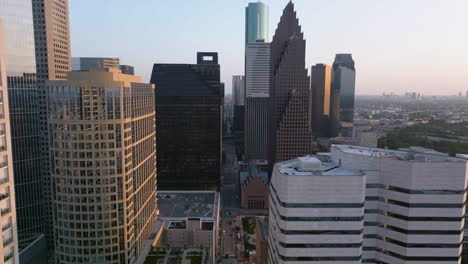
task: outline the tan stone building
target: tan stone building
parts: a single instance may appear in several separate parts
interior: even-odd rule
[[[11,149],[10,117],[9,116],[7,80],[6,76],[5,67],[4,39],[3,34],[3,23],[0,19],[0,224],[2,232],[1,243],[2,247],[0,251],[0,263],[10,264],[19,263],[16,213],[15,200],[15,194],[13,172],[13,165]]]
[[[118,69],[104,69],[88,72],[71,72],[66,81],[48,81],[48,120],[50,135],[51,170],[53,189],[54,226],[56,263],[133,263],[141,253],[151,235],[157,219],[156,188],[156,178],[154,88],[151,84],[141,83],[141,77],[123,74]]]

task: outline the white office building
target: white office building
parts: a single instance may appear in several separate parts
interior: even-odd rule
[[[329,156],[308,157],[277,163],[274,169],[271,183],[270,212],[269,263],[343,263],[428,264],[455,264],[461,261],[467,181],[467,156],[460,155],[455,158],[433,154],[399,151],[344,145],[333,145]]]

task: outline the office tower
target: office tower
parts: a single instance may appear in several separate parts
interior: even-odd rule
[[[255,42],[258,40],[262,40],[266,42],[268,41],[268,28],[269,22],[268,11],[268,7],[266,4],[259,2],[249,3],[246,9],[246,15],[245,44]]]
[[[465,208],[465,198],[467,183],[467,155],[452,157],[434,154],[400,151],[344,145],[333,145],[329,156],[305,157],[279,163],[275,167],[271,185],[270,212],[270,263],[289,263],[303,261],[310,263],[322,263],[326,261],[345,263],[398,263],[453,264],[460,263],[461,257]]]
[[[33,252],[46,251],[44,245],[45,240],[44,233],[43,181],[41,174],[41,152],[40,143],[41,138],[39,127],[39,99],[36,72],[34,37],[33,8],[31,0],[0,1],[0,17],[3,21],[4,29],[4,55],[4,60],[8,94],[11,134],[11,150],[13,157],[14,186],[15,190],[16,210],[19,249],[21,262]],[[41,257],[33,256],[37,263],[41,263]]]
[[[134,67],[129,65],[120,65],[119,67],[122,72],[122,73],[127,74],[133,75],[135,74],[134,71]]]
[[[313,135],[318,136],[324,137],[329,136],[330,115],[331,87],[331,66],[324,64],[319,64],[312,66],[311,75],[311,82],[312,104],[312,126],[311,124]]]
[[[356,75],[353,58],[351,54],[337,54],[333,63],[332,78],[332,120],[334,128],[333,136],[339,135],[347,137],[351,137],[353,133],[354,110],[355,92],[355,75]]]
[[[269,97],[270,65],[270,43],[260,42],[254,42],[246,44],[246,95],[245,118],[245,129],[244,133],[245,151],[246,160],[268,160],[268,119]]]
[[[5,263],[19,263],[17,228],[15,201],[15,193],[13,173],[13,166],[9,114],[9,102],[7,84],[7,74],[5,70],[5,63],[6,57],[4,44],[5,42],[3,31],[3,24],[0,18],[0,222],[2,229],[2,250],[0,250],[0,259]],[[0,8],[5,8],[1,3]]]
[[[232,82],[233,102],[233,122],[232,129],[235,134],[240,134],[240,141],[242,141],[243,137],[242,135],[244,130],[244,124],[245,102],[245,80],[244,76],[233,76]]]
[[[310,125],[310,91],[309,87],[310,83],[305,64],[305,50],[306,44],[295,12],[293,3],[289,2],[284,10],[274,36],[271,44],[270,85],[269,150],[269,160],[270,172],[274,163],[285,160],[312,153],[312,137]]]
[[[352,264],[361,263],[362,246],[363,240],[365,187],[366,183],[364,173],[343,168],[338,164],[328,160],[320,160],[315,157],[307,156],[277,163],[274,168],[270,186],[269,234],[269,263],[335,263]]]
[[[67,74],[71,71],[71,53],[70,40],[68,0],[32,0],[34,28],[37,77],[39,97],[40,124],[41,178],[41,183],[36,186],[37,190],[43,189],[42,201],[38,200],[34,202],[42,206],[43,204],[43,209],[33,209],[39,212],[43,210],[43,220],[37,224],[43,226],[43,232],[46,234],[49,250],[52,254],[53,248],[53,222],[51,196],[50,168],[48,144],[47,108],[46,91],[45,82],[48,80],[63,80],[67,78]],[[30,239],[33,234],[24,237],[21,230],[19,231],[20,239]]]
[[[75,71],[87,71],[95,69],[112,68],[120,68],[120,62],[119,58],[91,57],[73,57],[72,60],[72,70]]]
[[[233,105],[244,105],[245,103],[245,80],[244,76],[233,76],[232,81],[233,102]]]
[[[47,81],[50,140],[51,174],[54,185],[53,201],[55,225],[55,254],[57,263],[134,263],[150,238],[157,219],[156,190],[156,144],[154,98],[154,87],[149,84],[141,83],[141,77],[132,75],[122,74],[120,70],[111,68],[84,72],[72,71],[66,80]]]
[[[224,87],[220,82],[220,66],[217,59],[217,53],[199,53],[197,55],[197,64],[154,64],[151,79],[151,83],[156,85],[157,142],[158,189],[167,190],[218,190],[220,181],[222,142],[222,111],[224,95]]]

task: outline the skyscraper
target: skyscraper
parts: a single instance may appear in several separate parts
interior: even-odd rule
[[[246,9],[246,19],[245,40],[245,44],[255,42],[258,40],[262,40],[266,42],[268,41],[268,28],[269,22],[268,11],[268,7],[265,3],[257,2],[255,3],[249,3]]]
[[[45,81],[50,80],[63,80],[67,78],[67,74],[71,71],[71,56],[69,20],[68,0],[32,0],[32,6],[34,22],[35,49],[38,89],[39,95],[40,127],[41,175],[41,184],[38,184],[37,189],[42,188],[43,193],[42,200],[35,201],[37,207],[43,205],[43,209],[39,208],[34,209],[38,211],[43,211],[43,219],[37,219],[37,221],[42,220],[39,224],[43,225],[44,231],[47,236],[47,241],[50,253],[52,253],[53,245],[53,229],[52,200],[50,176],[50,163],[48,145],[47,105]],[[23,237],[20,231],[20,238],[25,239],[30,239],[30,237]]]
[[[156,188],[156,148],[154,93],[154,86],[140,82],[142,77],[124,74],[113,68],[85,72],[71,72],[67,80],[48,81],[48,104],[50,139],[51,175],[54,183],[53,194],[55,229],[55,254],[57,263],[134,263],[150,238],[157,219]]]
[[[289,2],[285,8],[282,15],[271,44],[270,71],[270,96],[269,161],[270,170],[274,163],[281,161],[290,159],[311,153],[312,149],[312,135],[310,125],[310,91],[309,87],[310,83],[305,64],[305,50],[306,44],[295,12],[293,3]]]
[[[120,59],[118,58],[96,57],[73,57],[72,60],[72,70],[75,71],[87,71],[95,69],[116,68],[120,68]]]
[[[236,75],[238,76],[233,76],[232,81],[233,102],[233,105],[244,105],[245,103],[245,80],[244,76],[242,76]]]
[[[245,106],[245,80],[244,76],[238,76],[233,76],[232,82],[233,102],[233,121],[232,130],[236,135],[240,134],[240,138],[237,138],[237,140],[241,141],[241,146],[242,144],[244,128]]]
[[[331,95],[331,67],[325,64],[319,64],[312,66],[311,75],[312,110],[312,131],[314,136],[329,136],[330,105]]]
[[[332,80],[333,107],[334,111],[333,116],[333,121],[335,128],[334,137],[338,134],[347,137],[351,137],[353,134],[354,108],[355,96],[355,78],[356,74],[353,60],[351,54],[337,54],[333,63]]]
[[[8,94],[11,134],[11,149],[13,157],[13,163],[14,181],[19,247],[20,254],[29,254],[22,251],[26,248],[28,252],[44,250],[46,248],[36,249],[45,245],[36,239],[44,235],[44,206],[43,180],[41,174],[41,149],[39,144],[41,139],[39,124],[39,98],[36,74],[35,47],[32,0],[5,0],[0,2],[0,17],[3,21],[5,45],[4,67],[6,75]],[[36,258],[39,264],[41,259]]]
[[[359,263],[398,263],[453,264],[460,263],[464,230],[467,178],[467,155],[448,156],[343,145],[333,145],[329,156],[303,157],[276,164],[270,186],[270,194],[269,263]]]
[[[6,57],[4,51],[4,39],[2,18],[0,21],[0,218],[2,230],[2,236],[1,240],[2,250],[0,250],[0,259],[5,263],[19,263],[17,228],[17,224],[15,202],[15,193],[13,173],[13,165],[11,149],[12,150],[10,129],[8,100],[7,77],[5,70],[5,61]],[[0,4],[1,9],[5,7]]]
[[[245,156],[247,160],[268,160],[268,119],[269,97],[270,65],[270,43],[260,42],[253,42],[246,45],[246,96],[244,137],[245,147]]]
[[[197,53],[197,64],[154,64],[151,81],[156,86],[157,142],[158,188],[168,190],[180,189],[193,190],[218,190],[220,182],[222,143],[222,111],[224,95],[224,87],[220,82],[220,66],[218,62],[216,53]]]

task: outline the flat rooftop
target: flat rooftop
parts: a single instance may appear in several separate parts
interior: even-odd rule
[[[364,173],[357,171],[342,168],[337,164],[330,160],[328,156],[305,156],[290,160],[277,163],[276,165],[280,172],[285,175],[296,176],[363,176]]]
[[[468,160],[465,155],[457,155],[457,157],[450,157],[444,154],[425,153],[417,152],[417,147],[409,151],[394,150],[375,148],[363,147],[359,146],[343,145],[332,145],[332,148],[339,150],[345,153],[367,156],[377,157],[382,158],[394,159],[417,162],[467,162]]]
[[[158,191],[157,197],[158,197],[159,216],[163,218],[188,218],[192,217],[207,218],[215,218],[217,214],[218,198],[219,200],[218,194],[213,191]]]

